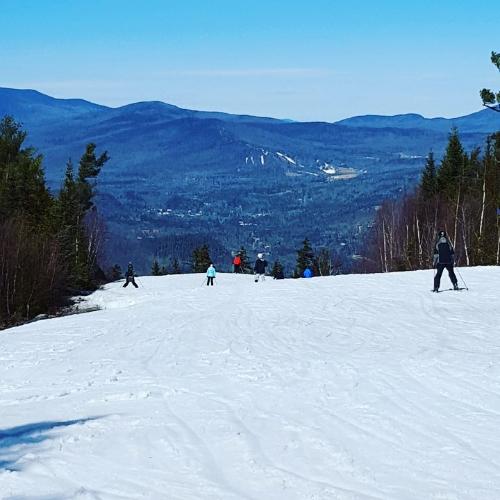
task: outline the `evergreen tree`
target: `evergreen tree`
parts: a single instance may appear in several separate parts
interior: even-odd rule
[[[154,276],[158,276],[162,275],[160,266],[156,258],[153,261],[152,267],[151,270],[151,275]]]
[[[95,178],[108,158],[106,153],[96,158],[94,145],[89,145],[80,163],[77,178],[74,173],[72,163],[68,162],[62,187],[58,198],[51,196],[46,186],[41,157],[31,148],[23,148],[26,133],[12,117],[5,117],[0,122],[0,250],[2,257],[0,268],[0,326],[23,319],[27,319],[61,305],[65,296],[77,289],[91,289],[92,283],[91,278],[100,279],[105,276],[97,265],[97,256],[102,240],[101,226],[93,208],[92,200],[95,193]]]
[[[482,98],[483,105],[495,111],[500,112],[500,91],[496,92],[496,93],[490,89],[483,88],[480,92],[481,100]],[[500,53],[492,51],[491,56],[491,61],[496,67],[500,72]]]
[[[284,275],[284,269],[282,265],[279,260],[276,260],[273,265],[271,272],[271,276],[276,279],[281,279]]]
[[[0,327],[33,317],[61,304],[66,283],[66,275],[60,265],[59,250],[55,235],[56,224],[53,218],[54,200],[46,187],[41,156],[36,154],[32,148],[22,148],[27,135],[12,117],[5,117],[0,122],[0,310]]]
[[[452,129],[445,155],[437,172],[437,195],[433,197],[435,170],[433,158],[429,158],[422,176],[419,192],[424,196],[406,195],[401,201],[385,201],[378,212],[370,236],[371,240],[367,250],[368,257],[362,262],[370,262],[373,267],[367,271],[379,270],[384,272],[398,270],[426,268],[431,260],[437,229],[446,229],[455,245],[455,262],[460,265],[500,265],[500,131],[488,139],[483,158],[478,147],[468,155],[464,152],[456,129]],[[483,105],[500,112],[500,93],[496,94],[488,89],[482,89],[481,94]],[[492,52],[492,62],[500,71],[500,53]],[[428,203],[430,198],[434,198],[434,203]]]
[[[105,163],[110,159],[106,151],[97,157],[95,152],[96,148],[96,144],[90,143],[86,145],[86,149],[80,160],[79,164],[77,184],[81,211],[84,213],[88,211],[93,205],[93,199],[95,195],[95,181]]]
[[[203,273],[207,270],[210,265],[211,261],[209,253],[209,246],[205,244],[200,247],[196,248],[193,252],[192,256],[193,256],[192,268],[194,273]]]
[[[109,273],[109,278],[111,281],[115,281],[119,280],[123,278],[122,271],[120,265],[116,264],[114,264],[111,269]]]
[[[82,242],[84,235],[84,229],[81,224],[78,224],[80,213],[79,197],[73,171],[73,165],[70,159],[67,164],[64,181],[57,200],[58,226],[58,235],[61,251],[61,256],[71,280],[77,282],[84,273],[82,265],[85,261],[85,247],[77,242]]]
[[[46,188],[41,155],[36,155],[33,148],[23,148],[23,144],[26,138],[26,132],[21,129],[21,125],[11,117],[7,116],[0,121],[0,221],[15,217],[21,217],[32,226],[40,227],[48,225],[53,204],[53,200]]]
[[[172,274],[181,274],[182,271],[181,270],[178,258],[176,256],[173,261],[172,268]]]
[[[95,152],[96,148],[95,144],[89,143],[79,162],[78,176],[76,185],[79,198],[79,212],[77,216],[76,224],[79,228],[75,242],[75,255],[77,260],[75,263],[77,271],[77,282],[81,283],[83,287],[90,287],[95,269],[95,249],[92,244],[92,240],[86,230],[86,217],[90,210],[94,208],[93,199],[96,193],[95,189],[96,183],[96,179],[105,163],[110,159],[106,151],[97,157]]]
[[[481,148],[475,148],[469,155],[465,154],[464,157],[465,158],[464,167],[462,175],[463,181],[463,186],[465,191],[473,191],[478,188],[478,185],[480,180],[482,165],[481,152]]]
[[[89,212],[94,207],[93,199],[95,195],[95,180],[102,168],[109,158],[106,152],[97,157],[95,153],[96,146],[90,142],[80,160],[77,177],[75,178],[71,160],[68,161],[64,183],[59,194],[58,207],[60,226],[60,239],[64,258],[69,274],[76,286],[85,288],[91,286],[93,275],[96,270],[94,238],[90,238],[90,234],[87,230],[86,217]]]
[[[421,177],[420,186],[422,194],[425,199],[431,199],[438,193],[437,171],[433,152],[431,151],[427,157],[426,164]]]
[[[481,200],[479,219],[479,223],[477,249],[480,263],[484,265],[493,264],[497,263],[500,240],[500,232],[498,231],[499,217],[497,213],[499,206],[499,180],[500,168],[498,144],[495,138],[500,137],[500,132],[488,138],[484,157],[482,163],[480,174],[479,184],[481,188],[474,197]]]
[[[494,164],[494,189],[496,193],[496,208],[500,211],[500,131],[499,131],[492,135],[493,152]],[[500,213],[496,214],[500,216]]]
[[[438,172],[437,178],[438,190],[451,200],[456,199],[458,195],[458,190],[462,174],[465,166],[466,158],[458,133],[457,129],[453,128],[450,134],[448,144]]]
[[[312,247],[308,238],[304,238],[303,245],[301,249],[297,250],[297,259],[294,277],[298,278],[302,276],[305,269],[309,267],[312,271],[314,268],[314,253]]]
[[[240,256],[241,262],[241,272],[245,274],[249,274],[253,273],[251,263],[250,265],[247,253],[247,252],[244,246],[242,246],[238,252]]]
[[[477,148],[467,155],[462,149],[455,134],[450,139],[450,143],[443,161],[443,169],[440,175],[442,191],[435,196],[435,203],[430,203],[422,196],[410,194],[397,201],[385,202],[378,212],[371,236],[373,243],[366,260],[375,264],[377,269],[385,272],[390,271],[420,269],[427,267],[431,261],[437,229],[446,230],[455,246],[455,262],[460,265],[500,265],[500,219],[498,211],[500,200],[500,150],[498,142],[500,132],[487,140],[484,156]],[[426,173],[431,170],[427,164]],[[432,175],[422,175],[428,179]],[[420,193],[424,192],[421,185]]]

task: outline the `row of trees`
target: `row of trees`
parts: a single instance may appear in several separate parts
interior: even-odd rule
[[[153,261],[151,268],[151,276],[161,276],[169,274],[181,274],[182,272],[178,258],[174,258],[170,267],[166,265],[161,265],[156,257]]]
[[[67,166],[64,181],[58,196],[51,194],[46,185],[41,156],[33,149],[24,145],[27,134],[13,118],[6,116],[0,122],[0,327],[31,318],[38,314],[53,311],[62,304],[66,297],[77,290],[93,289],[102,275],[97,262],[103,245],[103,227],[94,206],[95,180],[108,158],[106,152],[96,157],[96,145],[88,144],[75,172],[70,160]]]
[[[364,270],[385,272],[399,270],[409,270],[429,268],[432,263],[433,248],[437,231],[445,229],[455,247],[457,265],[500,265],[500,132],[489,136],[482,151],[478,148],[469,153],[464,151],[457,130],[451,132],[445,155],[437,166],[433,153],[429,154],[420,182],[415,191],[399,200],[388,200],[380,207],[364,253],[361,266]]]
[[[297,262],[292,277],[297,278],[303,276],[305,268],[310,268],[313,272],[315,276],[327,276],[341,273],[342,262],[339,256],[332,254],[329,250],[324,248],[316,255],[313,250],[310,242],[307,238],[302,242],[302,246],[297,252]],[[204,244],[194,249],[190,266],[193,273],[204,273],[213,261],[210,256],[209,244]],[[178,258],[174,258],[170,266],[160,264],[159,260],[155,256],[151,268],[151,275],[158,276],[170,274],[178,274],[182,273]],[[249,274],[253,273],[253,266],[249,259],[246,248],[242,247],[236,253],[240,258],[240,269],[243,274]],[[274,277],[282,276],[286,273],[283,266],[279,259],[274,261],[270,273]],[[121,278],[121,273],[119,269],[115,274],[116,279]]]
[[[210,255],[210,249],[208,244],[204,244],[195,248],[192,253],[192,257],[190,262],[185,263],[193,273],[204,273],[213,261]],[[159,257],[154,257],[151,269],[151,275],[156,276],[171,274],[182,274],[182,264],[176,256],[171,261],[170,265],[160,263]],[[240,255],[241,263],[241,268],[243,273],[252,273],[252,267],[249,263],[246,249],[242,247],[237,253]]]
[[[297,252],[297,261],[293,276],[295,279],[303,276],[305,270],[308,268],[312,271],[314,276],[328,276],[338,274],[342,271],[342,262],[340,258],[336,253],[332,253],[329,249],[325,248],[320,249],[317,255],[314,251],[308,238],[304,238],[303,245]]]

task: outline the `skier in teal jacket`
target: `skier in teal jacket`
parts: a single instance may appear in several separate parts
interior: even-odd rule
[[[216,276],[216,271],[212,263],[211,263],[208,269],[207,270],[206,277],[207,275],[207,286],[211,285],[212,287],[214,284],[214,280]]]

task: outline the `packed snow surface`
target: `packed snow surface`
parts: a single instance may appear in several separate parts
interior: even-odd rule
[[[120,283],[112,283],[90,297],[88,302],[102,306],[100,311],[37,322],[0,333],[0,498],[13,500],[124,499],[195,500],[328,500],[332,499],[427,500],[498,500],[500,496],[500,268],[461,269],[470,291],[431,293],[433,271],[276,281],[255,284],[250,276],[218,275],[215,287],[205,287],[202,275],[140,277],[141,288],[122,288]],[[448,276],[443,276],[443,287],[449,287]]]

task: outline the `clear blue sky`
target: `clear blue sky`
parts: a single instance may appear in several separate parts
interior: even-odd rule
[[[308,120],[332,121],[359,114],[390,114],[414,112],[429,116],[458,116],[481,109],[478,90],[484,86],[498,87],[499,75],[489,60],[491,50],[500,50],[497,1],[442,0],[392,1],[282,0],[80,0],[0,0],[0,86],[36,89],[57,97],[79,97],[112,106],[143,100],[162,100],[182,107]]]

